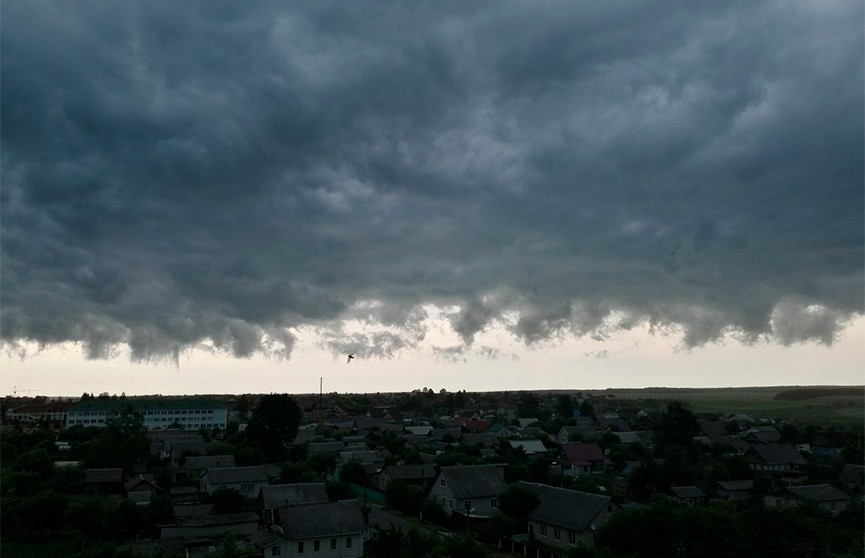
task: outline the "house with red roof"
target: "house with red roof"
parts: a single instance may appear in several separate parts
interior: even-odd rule
[[[602,449],[597,443],[591,442],[585,443],[580,442],[574,443],[561,444],[562,450],[564,454],[564,461],[565,467],[562,472],[568,476],[578,476],[582,474],[589,474],[603,472],[606,459]]]
[[[490,423],[485,420],[481,420],[470,417],[463,417],[461,416],[454,419],[454,424],[459,426],[469,433],[475,433],[484,432],[489,429]]]

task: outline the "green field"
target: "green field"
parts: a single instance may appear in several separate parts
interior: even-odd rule
[[[821,396],[795,401],[779,401],[774,399],[777,393],[798,389],[798,387],[782,387],[679,389],[668,388],[624,389],[612,389],[597,393],[612,395],[618,400],[667,400],[678,399],[688,402],[694,412],[744,413],[757,418],[769,418],[797,423],[803,423],[858,427],[865,427],[865,392],[861,388],[858,394]]]

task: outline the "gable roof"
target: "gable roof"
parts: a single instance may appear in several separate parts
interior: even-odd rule
[[[837,481],[843,483],[862,487],[865,482],[865,466],[849,464],[845,464],[837,477]]]
[[[121,468],[107,468],[103,469],[85,469],[85,483],[118,483],[123,481],[123,472]]]
[[[509,442],[512,448],[522,448],[525,453],[528,455],[547,452],[547,448],[543,444],[541,440],[513,440]]]
[[[325,483],[297,483],[295,484],[289,484],[269,485],[261,487],[259,496],[262,500],[264,509],[275,509],[275,508],[328,502],[328,498]]]
[[[333,441],[329,442],[312,442],[307,444],[307,450],[309,455],[325,453],[337,453],[345,449],[345,444],[341,441]]]
[[[760,444],[758,445],[753,445],[746,453],[755,457],[758,462],[766,464],[788,464],[802,465],[807,464],[807,460],[804,459],[792,445],[786,444]]]
[[[676,497],[683,499],[692,498],[705,498],[705,493],[701,489],[696,486],[672,486],[670,489]]]
[[[124,484],[124,490],[128,492],[138,487],[139,491],[151,491],[144,485],[148,485],[152,488],[159,489],[159,486],[154,482],[149,479],[142,476],[137,476],[132,478]]]
[[[233,455],[214,455],[210,456],[190,456],[186,458],[185,465],[187,469],[195,470],[217,468],[236,467],[235,456]]]
[[[380,450],[359,449],[355,450],[339,451],[338,460],[341,463],[345,463],[349,461],[358,461],[363,464],[368,463],[383,463],[385,458],[383,454]]]
[[[210,484],[235,484],[243,482],[267,482],[267,475],[265,466],[249,466],[245,467],[232,467],[208,469],[206,475]]]
[[[589,530],[597,517],[610,503],[610,497],[521,481],[517,484],[531,488],[538,496],[540,503],[529,515],[529,520],[556,526],[578,532]]]
[[[240,512],[236,513],[207,515],[183,516],[176,516],[164,523],[158,525],[162,527],[168,526],[189,527],[222,526],[236,525],[253,523],[257,524],[259,520],[258,516],[253,512]]]
[[[754,480],[738,480],[734,481],[722,480],[718,480],[718,485],[724,490],[729,492],[738,491],[749,491],[753,489],[754,485]]]
[[[846,501],[852,499],[846,493],[829,484],[814,485],[792,486],[786,487],[786,491],[799,499],[817,502],[831,502]]]
[[[598,444],[593,442],[587,443],[572,443],[562,444],[562,449],[569,462],[575,465],[581,466],[589,465],[593,462],[604,461],[606,457]]]
[[[278,512],[280,524],[284,532],[285,537],[289,539],[305,539],[338,535],[354,534],[363,532],[365,525],[360,503],[356,500],[342,500],[344,501],[285,507],[279,507]]]
[[[597,438],[597,433],[594,427],[590,425],[580,425],[576,426],[566,426],[562,427],[556,437],[562,436],[564,433],[569,439],[575,435],[579,435],[580,440],[589,440]]]
[[[425,479],[433,480],[436,476],[436,471],[433,465],[429,464],[411,464],[409,465],[390,465],[385,467],[385,471],[391,479],[404,479],[408,480]]]
[[[461,440],[461,444],[468,444],[494,447],[498,446],[500,441],[496,435],[492,433],[479,433],[475,434],[464,434]]]
[[[444,478],[447,486],[456,499],[461,500],[484,497],[493,497],[497,496],[506,490],[507,486],[504,480],[504,465],[467,465],[465,466],[454,466],[442,467],[439,476]]]
[[[420,435],[425,436],[429,435],[430,431],[433,429],[432,426],[427,425],[425,426],[406,426],[405,429],[406,432],[413,435]]]
[[[816,447],[839,448],[843,447],[845,442],[845,437],[844,433],[836,432],[822,432],[815,435],[810,444],[812,448]]]
[[[462,438],[463,434],[460,428],[456,427],[457,428],[436,428],[431,430],[429,434],[435,439],[440,441],[449,434],[454,440],[458,440]]]

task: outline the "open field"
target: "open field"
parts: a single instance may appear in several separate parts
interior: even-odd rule
[[[597,393],[612,395],[618,400],[666,400],[679,399],[687,402],[695,412],[743,413],[759,418],[770,418],[798,423],[814,423],[827,425],[836,425],[865,427],[865,392],[860,387],[858,394],[818,396],[796,401],[775,400],[777,393],[798,389],[795,385],[773,387],[684,389],[662,388],[653,388],[626,390],[612,389]]]

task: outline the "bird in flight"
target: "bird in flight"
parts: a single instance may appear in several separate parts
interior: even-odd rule
[[[348,354],[347,359],[347,363],[350,363],[352,359],[356,358],[355,357],[355,353],[350,353],[352,354]]]

